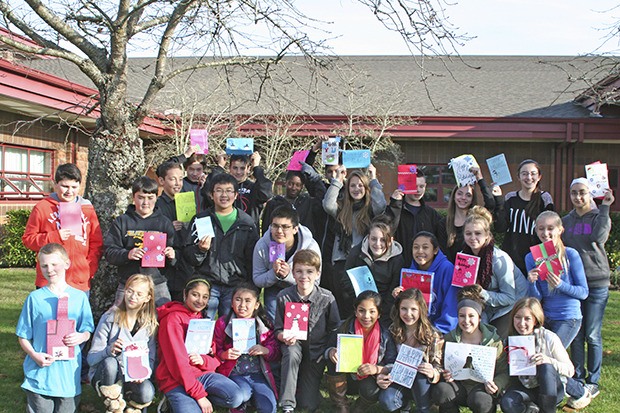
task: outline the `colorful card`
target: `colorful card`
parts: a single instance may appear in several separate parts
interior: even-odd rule
[[[362,292],[368,290],[378,292],[374,278],[370,270],[367,266],[361,266],[345,270],[350,279],[354,289],[356,297]]]
[[[205,216],[207,217],[198,218],[194,221],[195,231],[192,235],[196,235],[199,241],[200,240],[207,236],[215,237],[214,229],[212,223],[211,216]]]
[[[288,302],[285,305],[285,310],[283,336],[286,339],[294,338],[298,340],[307,340],[308,331],[309,313],[310,307],[308,303]]]
[[[544,281],[546,280],[549,273],[553,273],[554,275],[561,276],[563,269],[563,267],[556,250],[553,241],[550,240],[543,243],[530,247],[530,250],[536,266],[539,271],[539,280]]]
[[[274,242],[276,241],[270,241],[269,246],[269,262],[274,262],[279,259],[284,260],[286,259],[286,248],[285,244]]]
[[[594,198],[602,198],[605,196],[605,192],[610,189],[608,175],[608,169],[606,163],[600,163],[600,161],[585,166],[586,176],[591,193]]]
[[[82,238],[83,232],[82,211],[80,203],[74,202],[58,202],[59,213],[59,217],[61,229],[68,229],[71,231],[71,235]]]
[[[412,164],[406,165],[398,165],[398,189],[405,194],[417,194],[417,166]]]
[[[407,388],[412,388],[414,380],[417,373],[418,366],[423,362],[424,352],[420,350],[404,344],[401,344],[398,355],[390,373],[390,377],[392,381]]]
[[[190,129],[190,144],[192,147],[197,145],[201,148],[194,153],[198,154],[208,154],[208,138],[209,132],[205,129]]]
[[[485,346],[462,343],[446,342],[445,345],[444,364],[444,368],[452,373],[453,379],[457,381],[466,380],[472,380],[482,383],[493,380],[498,348],[491,346]]]
[[[322,161],[324,165],[338,165],[339,157],[339,145],[341,138],[339,137],[335,137],[333,138],[329,138],[325,141],[322,142]]]
[[[144,233],[143,244],[143,249],[145,252],[141,261],[141,266],[145,268],[158,268],[165,267],[165,255],[164,251],[166,247],[167,237],[166,233],[148,231]]]
[[[491,181],[499,186],[513,182],[508,165],[504,154],[502,153],[486,160],[487,164],[491,177]]]
[[[480,263],[480,258],[476,256],[462,253],[457,253],[455,261],[453,276],[452,281],[452,285],[458,287],[462,287],[475,284]]]
[[[508,336],[508,357],[510,376],[535,376],[537,373],[536,364],[531,361],[531,357],[536,353],[535,348],[535,335],[527,335],[523,336]]]
[[[65,336],[75,332],[75,320],[68,319],[68,297],[67,295],[58,298],[57,309],[57,318],[55,319],[47,320],[46,352],[57,360],[67,360],[75,358],[75,351],[74,346],[66,346],[63,341]]]
[[[451,160],[448,165],[451,169],[452,167],[458,186],[473,185],[476,183],[476,178],[474,174],[469,170],[473,167],[480,167],[476,160],[474,156],[470,154],[465,154]]]
[[[226,141],[226,154],[231,155],[252,155],[254,151],[254,138],[228,138]]]
[[[302,150],[300,151],[295,151],[287,167],[288,172],[289,171],[301,171],[302,167],[301,163],[299,162],[305,162],[310,152],[309,150]]]
[[[186,334],[185,343],[186,350],[188,354],[197,354],[206,355],[211,353],[212,349],[212,343],[214,332],[215,320],[203,319],[190,319],[187,332]]]
[[[176,194],[175,195],[175,202],[176,216],[178,221],[185,222],[190,222],[192,218],[196,215],[197,210],[196,205],[195,192],[181,192]]]
[[[337,334],[337,359],[336,371],[346,373],[356,373],[363,360],[363,335],[347,334]]]
[[[430,272],[412,269],[404,268],[401,271],[400,285],[405,289],[416,288],[421,291],[429,310],[431,309],[432,297],[432,288],[434,272]]]
[[[371,163],[371,150],[342,150],[342,157],[343,165],[347,168],[351,169],[358,168],[368,168]]]
[[[149,349],[147,341],[136,341],[131,343],[130,343],[123,348],[122,355],[124,370],[124,378],[125,382],[130,382],[148,379],[152,373],[149,360]]]
[[[234,348],[240,351],[244,354],[246,354],[250,348],[257,344],[256,329],[256,323],[254,318],[247,319],[239,318],[233,318],[232,321],[233,348]]]

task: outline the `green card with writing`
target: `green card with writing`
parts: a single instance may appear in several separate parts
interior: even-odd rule
[[[337,372],[353,373],[357,372],[357,370],[362,363],[363,343],[363,335],[345,334],[337,334],[337,348],[338,362],[336,368]]]
[[[196,215],[197,210],[195,196],[194,192],[182,192],[175,195],[175,204],[176,210],[177,220],[183,222],[190,222],[192,218]]]

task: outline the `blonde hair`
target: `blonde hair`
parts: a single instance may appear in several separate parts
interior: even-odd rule
[[[158,324],[155,306],[154,282],[150,276],[142,274],[134,274],[128,278],[125,284],[125,291],[134,284],[143,283],[147,284],[148,288],[149,300],[143,303],[141,308],[138,311],[136,321],[140,328],[145,328],[151,336],[155,334]],[[114,322],[120,326],[129,330],[132,328],[129,324],[127,314],[127,309],[125,301],[125,296],[117,308],[114,315]]]
[[[476,205],[469,210],[466,218],[464,224],[464,229],[467,225],[476,223],[481,225],[486,233],[488,238],[486,245],[494,238],[491,231],[492,215],[485,207]]]
[[[346,183],[346,190],[342,200],[338,202],[339,208],[336,220],[342,227],[347,235],[352,235],[354,226],[358,234],[366,234],[370,227],[372,211],[371,206],[370,181],[368,176],[359,171],[353,171],[348,177]],[[355,217],[355,222],[353,222],[354,216],[353,207],[354,201],[351,196],[349,190],[349,184],[354,177],[358,178],[364,187],[365,194],[362,200],[362,206],[357,213]]]
[[[539,300],[533,297],[527,297],[519,300],[515,303],[513,308],[510,314],[510,318],[511,322],[509,330],[509,335],[519,335],[516,331],[514,324],[514,318],[517,312],[526,307],[532,314],[536,322],[535,328],[543,327],[544,323],[544,311],[541,304]]]
[[[462,188],[470,188],[472,192],[472,201],[470,205],[470,209],[478,203],[478,199],[477,192],[473,185],[466,185],[460,188],[457,184],[454,188],[450,195],[447,212],[446,223],[446,229],[448,238],[447,241],[447,246],[450,247],[453,245],[456,239],[456,228],[454,223],[455,219],[456,211],[457,205],[456,207],[455,196],[457,191]]]
[[[535,222],[535,226],[537,227],[539,220],[548,219],[552,220],[554,226],[558,227],[563,231],[564,227],[563,226],[562,220],[559,214],[553,211],[542,211],[538,216]],[[560,236],[553,240],[556,251],[557,251],[558,257],[562,265],[565,270],[568,268],[568,264],[566,256],[566,248]],[[557,275],[560,276],[560,274]]]
[[[69,256],[65,248],[61,244],[55,243],[49,243],[40,248],[37,258],[40,259],[41,255],[49,255],[56,254],[60,256],[65,261],[69,261]]]

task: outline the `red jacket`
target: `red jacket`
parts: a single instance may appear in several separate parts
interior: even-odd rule
[[[197,378],[207,373],[214,372],[220,364],[219,360],[213,355],[202,355],[204,362],[201,366],[190,365],[189,358],[184,344],[189,321],[196,318],[202,318],[200,313],[193,313],[181,303],[173,301],[165,304],[157,309],[159,322],[158,337],[158,364],[155,375],[161,391],[165,393],[178,386],[182,386],[188,395],[197,400],[207,396],[207,392]],[[212,354],[215,354],[215,343],[212,342]]]
[[[36,204],[28,220],[22,239],[24,245],[37,253],[45,245],[49,243],[57,243],[63,245],[69,256],[71,264],[66,273],[66,282],[75,288],[85,291],[90,290],[90,281],[97,270],[102,253],[103,239],[98,219],[91,202],[79,196],[76,201],[81,204],[83,233],[81,239],[72,235],[65,241],[61,240],[59,232],[60,226],[58,200],[57,195],[53,193]],[[41,287],[47,285],[47,281],[43,276],[37,262],[35,286]]]

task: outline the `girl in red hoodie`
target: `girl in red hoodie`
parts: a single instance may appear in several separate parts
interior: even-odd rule
[[[189,280],[184,290],[184,302],[169,302],[157,309],[160,324],[158,336],[159,345],[158,350],[159,365],[156,370],[156,377],[160,388],[174,412],[193,413],[213,413],[213,405],[229,408],[236,408],[243,402],[240,388],[231,380],[221,374],[214,372],[220,363],[215,354],[215,343],[212,344],[210,354],[205,355],[195,354],[188,355],[184,344],[189,321],[195,318],[202,318],[202,311],[206,308],[210,295],[210,285],[208,281],[198,278]]]
[[[275,413],[277,408],[276,397],[277,392],[274,378],[269,363],[279,360],[280,354],[279,345],[274,335],[273,326],[259,300],[261,292],[251,284],[243,283],[234,290],[232,300],[232,312],[227,316],[219,318],[216,323],[214,337],[216,353],[223,363],[216,369],[220,373],[226,375],[238,385],[242,391],[244,403],[236,412],[245,411],[245,402],[250,402],[256,409],[258,413]],[[236,318],[246,319],[255,318],[257,344],[249,348],[245,354],[233,347],[232,315]]]

